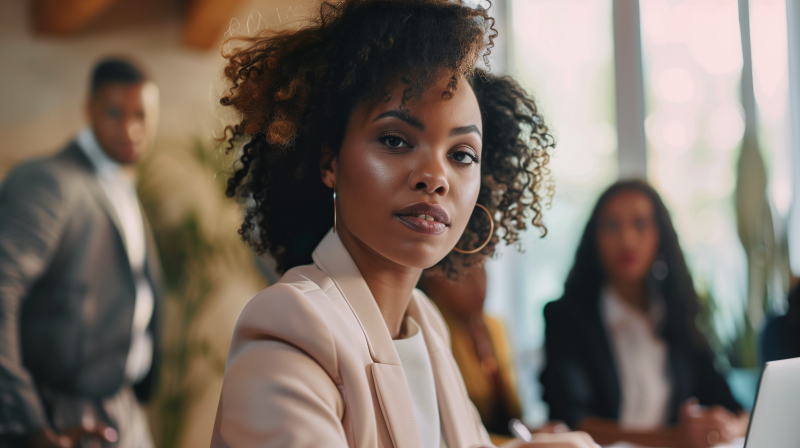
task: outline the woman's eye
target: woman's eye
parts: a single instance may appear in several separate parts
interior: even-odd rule
[[[601,224],[601,227],[604,231],[609,232],[617,232],[619,229],[619,224],[617,221],[613,221],[609,220]]]
[[[450,158],[460,163],[467,164],[478,163],[478,158],[472,154],[468,152],[464,151],[456,151],[450,155]]]
[[[406,141],[401,138],[397,136],[391,135],[383,136],[378,139],[385,145],[391,148],[396,149],[410,146]]]

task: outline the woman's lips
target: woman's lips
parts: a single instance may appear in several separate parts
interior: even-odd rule
[[[441,206],[424,202],[418,202],[403,208],[395,213],[395,216],[405,225],[415,231],[426,234],[435,235],[443,233],[450,224],[450,218],[447,212]]]
[[[412,216],[408,216],[396,215],[397,218],[404,224],[410,228],[421,233],[435,235],[443,233],[445,231],[447,226],[443,223],[435,221],[430,221]]]
[[[632,251],[624,251],[618,255],[617,260],[620,265],[625,266],[633,265],[637,262],[638,258],[636,253]]]

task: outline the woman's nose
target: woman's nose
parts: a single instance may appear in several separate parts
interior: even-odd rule
[[[413,190],[418,191],[423,191],[429,194],[437,194],[443,196],[447,194],[449,190],[449,184],[447,178],[447,173],[446,158],[441,157],[434,155],[429,155],[420,158],[418,165],[416,166],[409,179],[409,187]]]

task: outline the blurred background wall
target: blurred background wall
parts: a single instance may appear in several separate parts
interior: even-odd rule
[[[182,1],[176,0],[68,0],[62,1],[4,0],[0,5],[0,96],[0,142],[0,175],[22,159],[54,152],[67,142],[85,122],[83,108],[87,92],[89,71],[93,63],[102,55],[119,53],[132,55],[144,63],[161,89],[161,116],[159,137],[185,139],[191,136],[207,138],[219,123],[213,112],[218,100],[211,95],[213,87],[218,85],[222,66],[219,45],[232,20],[235,32],[246,32],[249,17],[251,29],[298,19],[313,1],[307,0]],[[100,10],[82,26],[73,25],[66,16],[68,31],[59,31],[58,24],[43,23],[51,29],[40,33],[34,30],[33,10],[36,3],[47,4],[100,4]],[[194,45],[186,41],[192,6],[209,4],[210,23],[195,24],[204,41]],[[55,14],[69,15],[56,9]]]

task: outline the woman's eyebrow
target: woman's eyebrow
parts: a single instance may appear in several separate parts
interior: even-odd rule
[[[399,110],[390,110],[379,115],[371,121],[374,122],[384,118],[396,118],[401,120],[407,123],[418,130],[422,131],[426,128],[420,120],[406,112]]]
[[[457,136],[467,134],[472,132],[477,133],[482,138],[482,134],[476,125],[468,125],[454,128],[450,131],[449,136]]]

